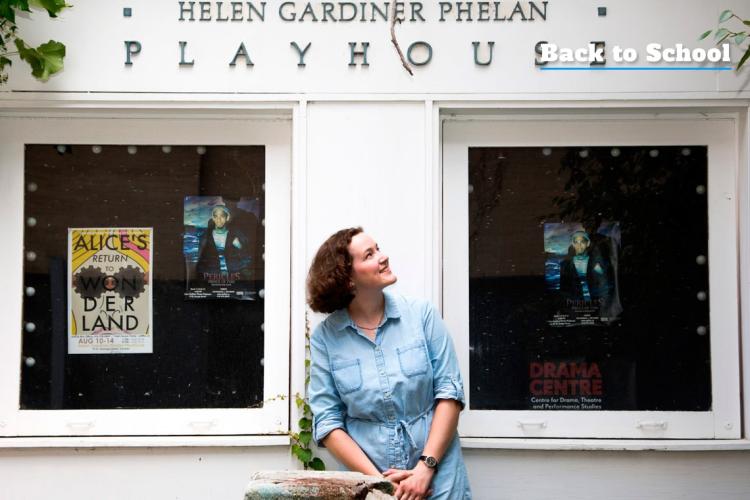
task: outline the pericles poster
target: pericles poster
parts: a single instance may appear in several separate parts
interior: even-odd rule
[[[68,331],[68,354],[153,353],[151,276],[153,248],[153,230],[149,228],[69,228],[68,233],[68,252],[69,256],[68,279],[69,326]]]
[[[602,223],[595,231],[589,231],[580,223],[545,223],[544,228],[544,242],[546,258],[545,267],[545,279],[548,291],[555,298],[550,302],[555,306],[548,324],[553,327],[583,326],[608,324],[617,319],[622,311],[619,298],[618,275],[618,251],[620,247],[620,228],[618,222]]]
[[[258,260],[264,254],[259,248],[259,235],[261,230],[258,215],[260,208],[258,199],[245,198],[230,200],[220,196],[190,196],[184,198],[184,239],[183,250],[186,263],[185,299],[220,299],[253,300],[258,296],[257,285],[262,278]]]

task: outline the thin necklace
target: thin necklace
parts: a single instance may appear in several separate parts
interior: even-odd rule
[[[368,327],[358,324],[360,323],[354,322],[355,326],[356,326],[361,329],[366,330],[372,331],[373,330],[377,330],[378,327],[383,318],[384,314],[383,310],[379,319],[374,327]]]

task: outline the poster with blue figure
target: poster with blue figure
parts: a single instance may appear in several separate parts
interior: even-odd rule
[[[257,300],[263,277],[262,267],[259,262],[262,258],[262,228],[259,201],[253,198],[242,198],[234,201],[218,196],[189,196],[184,198],[184,232],[183,249],[186,265],[186,278],[185,299],[218,299]]]
[[[593,230],[578,222],[572,223],[544,223],[545,279],[548,293],[552,295],[554,308],[548,323],[551,327],[590,326],[609,324],[617,319],[622,311],[619,295],[618,278],[618,252],[621,245],[621,235],[619,222],[604,222]]]

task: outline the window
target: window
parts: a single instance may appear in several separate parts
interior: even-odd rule
[[[2,354],[4,371],[0,394],[2,435],[166,435],[286,433],[288,416],[289,265],[291,121],[282,117],[275,119],[205,119],[198,121],[174,119],[4,119],[2,154],[3,173],[10,196],[3,201],[6,248],[3,258],[6,303],[17,304],[22,315],[2,318],[7,345]]]
[[[444,313],[452,331],[460,333],[456,340],[467,378],[468,411],[460,429],[465,436],[667,438],[731,438],[740,436],[737,304],[736,166],[733,119],[585,120],[445,121],[444,126]]]

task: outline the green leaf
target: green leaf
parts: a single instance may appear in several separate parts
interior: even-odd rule
[[[2,56],[0,56],[0,71],[2,71],[6,65],[8,66],[12,65],[12,61],[6,57]]]
[[[64,0],[28,0],[28,4],[32,6],[37,8],[46,10],[51,18],[57,17],[57,14],[61,12],[65,8],[71,6],[66,4]]]
[[[748,35],[746,32],[741,32],[734,37],[734,40],[735,44],[740,45],[747,39]]]
[[[748,48],[743,56],[740,60],[735,70],[739,70],[743,65],[750,57],[750,47],[748,47]]]
[[[712,30],[706,30],[699,38],[699,40],[702,40],[706,38],[711,34]]]
[[[730,33],[725,34],[721,39],[716,42],[716,45],[720,45],[727,39],[734,34],[730,32]]]
[[[720,14],[718,23],[722,23],[730,19],[733,15],[732,11],[730,10],[725,10]]]
[[[743,24],[748,25],[746,26],[750,26],[750,20],[743,20]]]
[[[303,398],[298,394],[296,394],[295,397],[295,402],[297,407],[300,408],[305,404],[305,402]]]
[[[309,368],[311,364],[311,360],[309,359],[305,359],[305,367],[308,368]]]
[[[308,467],[309,467],[314,470],[319,471],[324,471],[325,469],[325,465],[323,461],[319,458],[315,457],[308,463]]]
[[[32,68],[32,75],[42,81],[47,81],[51,75],[56,73],[63,69],[63,59],[65,55],[65,47],[62,43],[51,40],[35,48],[30,47],[21,39],[17,38],[15,42],[20,58],[27,62]]]
[[[301,431],[299,434],[299,440],[303,445],[308,446],[310,442],[312,437],[312,433],[309,431]]]
[[[309,462],[312,458],[312,450],[304,448],[298,445],[292,445],[292,452],[301,462],[305,463]]]
[[[730,32],[728,29],[724,28],[719,28],[714,35],[714,40],[718,39],[722,37],[726,37]]]
[[[303,413],[306,414],[312,414],[310,406],[306,403],[303,406]]]
[[[312,427],[312,421],[309,419],[304,417],[299,420],[298,424],[300,429],[305,430],[310,430]]]

